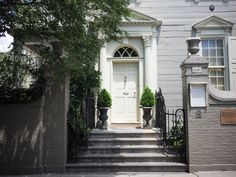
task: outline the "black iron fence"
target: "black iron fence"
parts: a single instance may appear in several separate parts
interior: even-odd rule
[[[88,146],[88,137],[90,130],[94,127],[95,113],[95,98],[90,96],[89,97],[85,97],[81,103],[76,115],[72,116],[69,117],[68,122],[68,140],[67,144],[68,146],[67,150],[68,158],[68,162],[76,162],[78,154],[82,152],[82,151],[86,151]]]
[[[159,90],[156,94],[156,128],[159,128],[162,132],[163,140],[164,152],[166,153],[175,155],[184,159],[185,155],[185,114],[184,109],[170,110],[166,109],[164,96],[163,97],[161,89],[159,89]]]

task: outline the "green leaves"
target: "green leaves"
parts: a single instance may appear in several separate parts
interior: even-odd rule
[[[171,144],[175,147],[179,148],[183,148],[184,146],[184,130],[183,121],[182,119],[178,119],[172,128],[171,128],[169,136],[172,141],[173,144]]]
[[[65,73],[71,76],[77,74],[84,70],[89,66],[94,67],[99,55],[101,44],[108,40],[116,38],[117,33],[121,33],[118,26],[120,25],[123,17],[129,14],[128,6],[129,2],[128,0],[112,0],[114,1],[106,0],[59,0],[55,1],[41,0],[39,1],[35,0],[28,2],[23,2],[18,0],[14,0],[7,3],[2,2],[1,5],[0,18],[1,16],[0,25],[0,35],[8,31],[20,40],[41,43],[46,49],[45,42],[56,41],[60,43],[65,55],[59,57],[51,55],[52,51],[45,52],[45,50],[40,50],[39,55],[48,57],[43,58],[50,63],[61,63],[63,67],[61,68],[59,72],[65,74]],[[9,11],[14,12],[14,16],[10,15]],[[76,68],[77,73],[76,73],[74,68]]]
[[[112,100],[110,95],[107,91],[106,89],[102,89],[98,96],[98,107],[111,107],[112,103]]]
[[[143,92],[141,97],[140,104],[141,105],[144,107],[153,107],[155,102],[155,100],[154,93],[147,87],[145,87],[144,92]]]
[[[34,0],[29,2],[17,0],[0,2],[0,37],[6,32],[13,35],[19,42],[14,45],[15,49],[20,48],[28,42],[38,43],[30,48],[42,57],[47,68],[49,68],[52,73],[53,77],[62,77],[66,75],[70,76],[72,85],[71,89],[74,95],[78,98],[84,97],[84,94],[92,90],[96,91],[100,84],[100,73],[94,69],[98,59],[101,46],[103,43],[112,39],[116,39],[116,35],[123,32],[118,28],[124,16],[129,14],[128,6],[129,2],[128,0],[60,0],[53,1],[45,0]],[[5,84],[12,88],[13,86],[7,82],[8,75],[11,75],[15,73],[8,70],[2,70],[2,77],[5,77]],[[59,43],[62,49],[59,49],[51,45],[54,42]],[[62,50],[62,55],[58,55]]]
[[[32,64],[32,60],[26,56],[22,55],[17,56],[10,53],[0,54],[0,104],[9,104],[28,103],[34,101],[39,98],[40,98],[44,91],[46,82],[43,76],[43,69],[38,68]]]

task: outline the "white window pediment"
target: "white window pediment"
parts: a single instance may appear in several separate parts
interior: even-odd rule
[[[209,30],[224,30],[225,32],[229,32],[231,31],[234,24],[230,22],[219,17],[212,15],[214,16],[207,17],[209,18],[204,19],[197,23],[193,25],[193,28],[197,30],[197,31],[206,30],[206,29]]]

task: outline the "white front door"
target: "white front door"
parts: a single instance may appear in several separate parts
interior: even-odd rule
[[[113,72],[112,93],[112,115],[111,122],[114,123],[136,123],[138,122],[137,118],[138,106],[138,63],[114,63],[113,68]]]

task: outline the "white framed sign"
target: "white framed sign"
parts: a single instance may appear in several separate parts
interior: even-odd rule
[[[193,107],[206,107],[207,105],[207,101],[206,97],[207,99],[206,92],[206,85],[208,84],[204,83],[190,83],[190,106]]]

